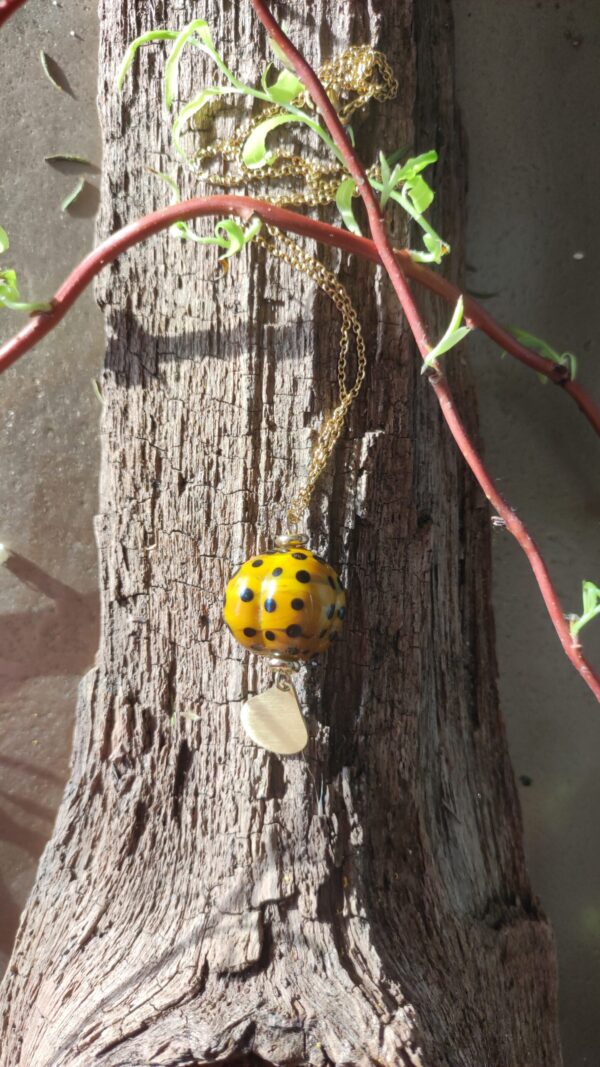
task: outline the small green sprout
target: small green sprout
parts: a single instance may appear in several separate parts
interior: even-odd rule
[[[546,342],[538,337],[526,331],[516,327],[508,327],[510,333],[525,345],[552,362],[557,365],[566,366],[568,370],[570,379],[575,380],[577,369],[577,358],[573,353],[567,352],[560,353]],[[545,375],[538,375],[539,380],[546,385],[548,380]]]
[[[52,304],[48,302],[21,302],[16,272],[12,269],[0,270],[0,309],[2,308],[29,313],[52,310]],[[6,230],[0,226],[0,254],[8,251],[10,244]]]
[[[594,618],[600,615],[600,588],[590,581],[582,581],[582,592],[583,612],[581,616],[571,616],[570,623],[570,632],[572,637],[576,637],[583,628]]]
[[[425,371],[433,366],[438,358],[458,344],[471,331],[471,327],[460,325],[462,321],[464,312],[464,305],[462,295],[458,301],[448,327],[444,335],[429,353],[427,357],[424,361],[421,373],[425,373]]]
[[[450,247],[436,232],[424,217],[424,213],[434,200],[434,192],[422,176],[422,170],[438,161],[437,153],[433,150],[414,158],[410,158],[401,165],[398,160],[405,153],[403,148],[388,157],[379,152],[379,165],[381,180],[373,176],[369,178],[370,184],[380,195],[380,205],[383,210],[391,199],[400,204],[407,213],[421,228],[426,251],[411,250],[411,257],[418,262],[441,262],[442,257],[450,251]],[[353,212],[352,201],[359,193],[353,178],[345,178],[339,185],[336,195],[336,203],[344,224],[350,231],[360,235],[361,231]]]
[[[172,128],[173,143],[178,154],[187,162],[191,162],[182,143],[182,135],[191,120],[199,121],[200,113],[217,97],[229,95],[244,96],[269,105],[270,109],[265,118],[250,130],[242,150],[242,163],[250,170],[268,169],[278,158],[277,151],[269,150],[267,142],[271,133],[285,125],[300,123],[316,134],[336,160],[342,173],[347,172],[342,155],[312,109],[310,113],[302,107],[308,95],[302,83],[284,61],[284,69],[271,81],[273,66],[270,62],[262,73],[259,89],[241,82],[228,67],[215,47],[206,20],[196,18],[180,31],[166,30],[150,31],[135,39],[128,47],[117,75],[117,88],[121,90],[139,48],[160,41],[173,42],[166,61],[164,79],[164,98],[166,108],[170,111],[177,96],[179,64],[185,47],[196,47],[208,54],[228,84],[207,86],[196,96],[182,106],[173,119]],[[424,250],[410,252],[414,260],[421,262],[440,262],[450,248],[423,216],[433,200],[434,194],[421,172],[439,158],[434,150],[400,163],[404,149],[387,158],[380,153],[381,181],[371,177],[371,185],[380,192],[382,209],[390,199],[398,202],[423,231]],[[335,199],[344,224],[354,233],[361,234],[352,207],[352,199],[359,194],[354,180],[349,176],[342,178]],[[179,226],[180,233],[191,239],[189,230]],[[347,130],[353,144],[353,131],[348,126]],[[280,51],[275,47],[275,53],[282,62]],[[273,106],[280,110],[273,114]]]
[[[231,219],[220,220],[215,224],[213,236],[199,236],[185,220],[178,220],[169,228],[173,234],[183,240],[187,240],[204,245],[216,245],[225,251],[218,259],[224,260],[229,258],[242,250],[261,230],[262,222],[259,218],[254,218],[244,229],[237,220]],[[176,181],[168,175],[150,168],[150,172],[166,183],[173,192],[173,203],[178,203],[180,199],[180,191]]]

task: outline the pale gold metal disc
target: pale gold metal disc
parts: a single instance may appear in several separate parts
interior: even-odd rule
[[[284,755],[296,754],[304,749],[308,740],[308,734],[293,685],[283,689],[275,685],[266,691],[251,698],[242,705],[241,718],[244,729],[253,742],[272,752]]]

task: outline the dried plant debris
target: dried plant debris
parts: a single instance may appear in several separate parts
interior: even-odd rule
[[[64,214],[73,205],[83,191],[86,183],[84,178],[80,178],[73,190],[67,195],[61,203],[61,210]]]

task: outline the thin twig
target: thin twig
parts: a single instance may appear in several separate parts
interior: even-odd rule
[[[363,166],[350,143],[345,130],[317,75],[277,23],[264,0],[252,0],[253,7],[267,31],[285,55],[297,76],[307,89],[357,186],[366,210],[373,239],[402,307],[422,357],[426,359],[432,347],[412,293],[389,240],[380,207]],[[430,381],[448,426],[460,451],[486,496],[492,503],[523,550],[531,566],[549,614],[566,654],[600,703],[600,681],[582,655],[579,645],[572,637],[558,598],[540,552],[523,524],[496,488],[473,444],[455,407],[450,389],[439,367],[430,376]]]

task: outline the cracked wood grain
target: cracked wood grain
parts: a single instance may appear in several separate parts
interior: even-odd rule
[[[345,640],[300,686],[312,737],[305,757],[278,759],[250,745],[239,723],[241,697],[266,685],[264,669],[233,646],[220,618],[223,588],[231,569],[277,532],[287,501],[302,479],[320,417],[335,402],[337,326],[336,315],[310,283],[250,247],[223,277],[213,253],[165,236],[135,249],[106,273],[97,289],[107,328],[99,512],[96,525],[102,595],[102,637],[96,667],[81,683],[71,778],[24,917],[4,988],[0,1060],[1,1067],[190,1067],[205,1064],[372,1067],[558,1067],[555,958],[551,931],[529,884],[523,860],[520,815],[496,693],[487,508],[453,451],[420,371],[392,293],[374,267],[323,251],[358,300],[369,353],[368,379],[309,517],[312,543],[338,566],[349,592]],[[402,82],[397,104],[369,111],[356,130],[367,160],[376,147],[438,148],[438,227],[454,244],[453,271],[460,267],[464,160],[454,97],[451,12],[447,0],[368,0],[361,4],[315,0],[281,7],[293,37],[316,64],[349,43],[369,41],[385,50]],[[268,55],[265,40],[245,2],[101,0],[100,109],[104,139],[102,235],[162,202],[165,194],[145,169],[174,170],[160,92],[161,50],[144,52],[123,98],[113,93],[114,71],[128,41],[153,25],[182,26],[193,17],[207,17],[227,58],[249,79]],[[475,399],[462,358],[454,357],[452,374],[460,403],[475,422]],[[182,100],[207,81],[204,59],[196,54],[184,63]],[[426,305],[435,333],[442,327],[431,304]]]

